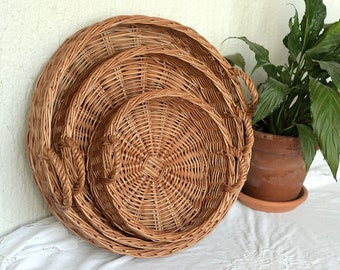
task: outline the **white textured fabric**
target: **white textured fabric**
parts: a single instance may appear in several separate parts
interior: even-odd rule
[[[340,269],[340,235],[339,231],[340,217],[340,183],[333,180],[328,169],[323,161],[319,152],[305,182],[309,195],[307,201],[296,209],[289,212],[276,214],[257,211],[248,208],[237,201],[221,224],[209,235],[195,246],[171,256],[163,258],[143,259],[120,255],[96,248],[67,231],[60,222],[51,217],[21,228],[0,239],[0,270],[41,269],[95,269],[104,270],[108,269],[131,270],[175,269],[215,270],[230,269],[251,270],[268,269],[272,270],[289,269]]]

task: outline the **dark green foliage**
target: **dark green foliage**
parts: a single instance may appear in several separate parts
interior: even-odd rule
[[[259,103],[253,119],[254,127],[273,134],[291,136],[299,136],[305,162],[308,170],[315,154],[315,146],[319,146],[335,178],[339,166],[340,146],[340,20],[328,25],[324,24],[326,13],[326,8],[322,0],[304,0],[306,8],[301,21],[296,10],[293,17],[289,19],[288,24],[290,31],[282,40],[289,53],[287,61],[284,65],[275,65],[271,63],[268,50],[262,46],[249,40],[245,37],[236,37],[248,45],[250,49],[255,54],[256,64],[252,72],[262,67],[267,75],[267,80],[261,84]],[[239,65],[237,58],[225,57],[234,64]],[[244,59],[242,66],[244,70]]]

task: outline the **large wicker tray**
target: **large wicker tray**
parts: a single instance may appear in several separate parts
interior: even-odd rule
[[[245,74],[230,66],[212,46],[192,29],[168,20],[143,16],[122,16],[109,19],[80,30],[63,43],[47,64],[38,79],[35,88],[30,111],[27,140],[29,157],[36,183],[54,215],[58,217],[68,229],[96,246],[120,253],[140,257],[166,256],[191,246],[206,236],[224,217],[236,199],[245,180],[249,165],[253,137],[250,119],[257,103],[257,94],[252,82]],[[249,89],[251,100],[247,102],[240,78]]]

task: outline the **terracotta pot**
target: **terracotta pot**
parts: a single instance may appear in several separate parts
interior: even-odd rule
[[[242,190],[243,193],[254,198],[266,201],[285,202],[295,200],[301,195],[304,180],[306,175],[306,171],[298,138],[292,137],[280,136],[254,131],[254,141],[253,150],[250,168],[247,180]]]

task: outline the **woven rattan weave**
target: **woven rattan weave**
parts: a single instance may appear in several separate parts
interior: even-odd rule
[[[140,16],[121,16],[109,19],[80,30],[64,42],[44,68],[36,83],[30,111],[27,142],[29,157],[37,185],[52,211],[71,231],[95,245],[118,253],[141,257],[155,257],[169,255],[191,246],[206,236],[224,217],[236,199],[248,172],[253,137],[250,119],[257,103],[256,90],[247,76],[227,63],[215,48],[193,30],[170,20]],[[240,78],[244,81],[250,93],[250,103],[246,99]]]
[[[122,106],[118,110],[106,124],[98,128],[90,146],[89,159],[89,180],[97,197],[97,202],[101,207],[105,215],[124,231],[131,231],[143,237],[154,240],[175,241],[185,238],[187,234],[191,234],[205,221],[204,217],[209,217],[222,204],[223,192],[226,183],[216,176],[223,171],[215,166],[216,160],[225,165],[223,169],[228,168],[228,159],[221,152],[228,152],[228,134],[220,118],[209,105],[192,95],[180,91],[154,90],[140,95],[131,99]],[[216,171],[215,175],[210,171]]]

